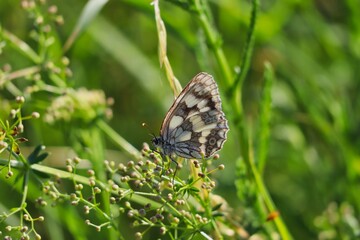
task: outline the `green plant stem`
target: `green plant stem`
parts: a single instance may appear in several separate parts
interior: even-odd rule
[[[97,125],[107,136],[123,150],[125,154],[132,158],[139,159],[141,158],[141,153],[134,147],[116,132],[105,122],[101,120],[100,119],[97,123]]]
[[[224,53],[221,47],[221,38],[220,40],[219,35],[216,31],[212,26],[207,16],[205,6],[204,8],[203,2],[199,0],[195,0],[194,3],[195,11],[196,13],[201,26],[204,31],[212,50],[214,53],[216,59],[220,67],[220,70],[224,79],[226,85],[226,89],[231,85],[232,79],[232,75],[228,62]]]
[[[230,89],[232,96],[233,94],[232,90],[235,90],[239,85],[241,90],[246,77],[249,70],[255,39],[255,30],[257,17],[259,2],[259,0],[252,0],[253,6],[251,16],[249,29],[246,44],[245,42],[244,52],[241,59],[241,64],[240,71],[236,76],[235,80],[231,89]]]
[[[16,71],[12,72],[7,75],[5,75],[4,79],[1,79],[5,82],[6,81],[11,81],[11,80],[19,78],[24,77],[37,73],[41,71],[41,67],[37,66],[31,66],[33,67],[29,67]],[[0,81],[0,85],[2,84]]]
[[[227,91],[226,97],[230,104],[233,113],[233,117],[232,121],[234,126],[238,130],[240,146],[244,160],[259,191],[260,195],[264,200],[264,203],[267,209],[275,211],[275,208],[270,196],[267,191],[264,183],[256,167],[251,159],[249,149],[248,139],[245,126],[243,111],[241,88],[249,69],[254,42],[254,34],[258,9],[259,0],[253,0],[253,9],[252,11],[250,28],[242,59],[242,68],[236,80],[233,82],[232,74],[224,53],[221,48],[218,34],[211,24],[207,16],[205,8],[201,0],[194,0],[194,6],[201,26],[204,31],[221,71]],[[292,239],[292,238],[280,216],[279,218],[275,219],[275,223],[282,238],[283,239]],[[239,92],[235,89],[240,89]]]
[[[259,191],[262,198],[266,207],[269,211],[269,212],[273,212],[276,211],[276,207],[271,198],[258,171],[253,161],[250,161],[250,167],[252,171],[253,176],[257,186],[258,191]],[[279,217],[275,218],[274,221],[277,228],[281,237],[281,239],[285,240],[289,240],[293,239],[287,228],[280,215]]]
[[[104,163],[105,156],[104,155],[104,151],[105,147],[103,141],[103,135],[101,129],[96,127],[92,127],[86,130],[90,133],[91,144],[90,145],[92,149],[91,161],[97,177],[100,181],[105,182],[107,181],[106,170]],[[100,195],[101,199],[101,203],[103,212],[107,215],[111,215],[110,203],[109,199],[110,199],[110,191],[102,191]],[[114,228],[110,228],[108,232],[107,239],[112,240],[117,239],[116,231]]]
[[[260,107],[260,119],[259,134],[258,139],[259,137],[258,159],[257,164],[259,172],[262,174],[264,170],[266,162],[266,158],[268,151],[269,141],[270,129],[271,107],[271,91],[272,85],[274,78],[272,67],[270,63],[266,62],[265,64],[264,83],[263,92]]]
[[[24,206],[26,203],[27,196],[28,192],[29,176],[29,170],[30,169],[26,168],[24,174],[22,190],[22,195],[21,206]]]
[[[70,180],[74,179],[77,183],[81,183],[85,185],[89,185],[89,179],[90,178],[79,175],[68,172],[39,164],[33,164],[29,167],[33,170],[34,170],[51,175],[56,176],[62,179],[70,179]],[[139,195],[135,192],[124,197],[130,199],[131,197],[131,201],[135,202],[141,205],[146,205],[144,204],[150,203],[154,208],[158,208],[162,205],[148,198]],[[97,180],[96,179],[96,183],[101,189],[106,190],[107,186],[104,182]],[[20,162],[13,160],[12,161],[12,166],[22,166],[24,165]],[[113,194],[118,194],[118,191],[113,190],[115,191],[112,191]],[[0,165],[2,165],[2,161],[3,162],[7,160],[1,160],[0,158]],[[127,188],[122,190],[127,191]],[[17,162],[20,164],[15,164],[15,162]]]
[[[214,53],[215,58],[219,65],[222,76],[222,81],[219,81],[220,85],[222,82],[228,94],[229,91],[232,86],[233,79],[231,69],[225,56],[224,52],[221,47],[221,40],[217,32],[212,25],[208,17],[209,14],[206,13],[206,8],[203,6],[204,2],[200,0],[195,0],[193,8],[194,8],[200,23],[200,25],[204,31],[209,44],[211,47],[211,49]],[[241,91],[236,91],[234,89],[231,91],[235,91],[236,94],[226,95],[226,100],[230,103],[232,111],[231,117],[236,128],[238,128],[243,118],[243,111],[241,101]]]
[[[29,59],[33,61],[34,63],[39,64],[40,64],[42,60],[40,56],[25,42],[18,38],[18,37],[14,35],[10,32],[5,29],[2,29],[0,32],[1,33],[3,38],[11,43],[11,46],[17,50]]]
[[[23,224],[23,220],[24,212],[26,212],[26,200],[28,196],[29,181],[29,177],[30,169],[28,164],[22,154],[19,154],[18,157],[22,161],[20,162],[24,167],[24,173],[22,189],[22,199],[20,205],[19,210],[21,210],[20,215],[21,213],[21,224]]]
[[[168,57],[167,54],[167,37],[165,25],[161,17],[159,5],[159,0],[154,0],[156,1],[153,1],[155,17],[156,24],[157,28],[159,43],[159,54],[160,66],[164,66],[167,78],[173,91],[174,95],[174,96],[178,96],[180,93],[182,89],[181,85],[178,80],[175,76]]]

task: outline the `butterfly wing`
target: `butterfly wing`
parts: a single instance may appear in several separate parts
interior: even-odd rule
[[[165,142],[171,146],[172,151],[179,156],[186,158],[207,158],[211,156],[217,151],[221,149],[226,139],[228,128],[227,122],[221,108],[221,100],[219,94],[217,85],[212,76],[206,73],[199,73],[192,79],[179,95],[168,112],[163,122],[160,134]]]

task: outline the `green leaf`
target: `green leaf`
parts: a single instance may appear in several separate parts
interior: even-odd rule
[[[52,176],[50,175],[40,171],[35,170],[31,171],[36,175],[40,177],[41,178],[49,178]]]
[[[48,157],[49,153],[44,153],[40,154],[40,150],[41,152],[45,147],[42,145],[38,145],[34,150],[28,157],[28,161],[31,165],[32,164],[38,163],[42,161],[46,158]]]
[[[78,21],[73,31],[67,40],[64,46],[64,52],[65,52],[71,47],[74,42],[82,32],[89,24],[98,14],[103,7],[108,1],[109,0],[91,0],[89,1],[88,1],[82,12]]]
[[[215,211],[219,209],[223,204],[224,203],[220,203],[216,205],[212,208],[212,211]]]
[[[192,187],[187,190],[190,192],[196,192],[196,193],[201,191],[199,189],[195,187]]]
[[[10,32],[4,29],[2,29],[1,31],[0,29],[0,33],[4,39],[8,41],[13,48],[17,50],[25,56],[30,59],[35,63],[40,63],[41,59],[37,54],[28,44],[17,37]]]

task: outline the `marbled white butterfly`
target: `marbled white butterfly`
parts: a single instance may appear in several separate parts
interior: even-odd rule
[[[185,158],[195,158],[197,159],[208,158],[215,154],[215,152],[221,149],[227,137],[228,128],[227,121],[221,107],[221,101],[216,83],[211,75],[202,72],[196,75],[187,85],[179,95],[170,108],[165,117],[162,124],[159,137],[155,137],[152,141],[155,147],[159,148],[162,154],[172,157],[175,155]]]

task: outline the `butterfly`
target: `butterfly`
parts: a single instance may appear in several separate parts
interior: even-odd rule
[[[227,133],[229,129],[225,116],[222,110],[218,87],[213,77],[207,73],[201,72],[192,79],[181,92],[172,105],[163,120],[159,136],[152,139],[153,145],[159,149],[163,155],[171,157],[177,156],[189,159],[193,158],[198,159],[208,158],[214,155],[217,151],[221,149],[227,138]]]

